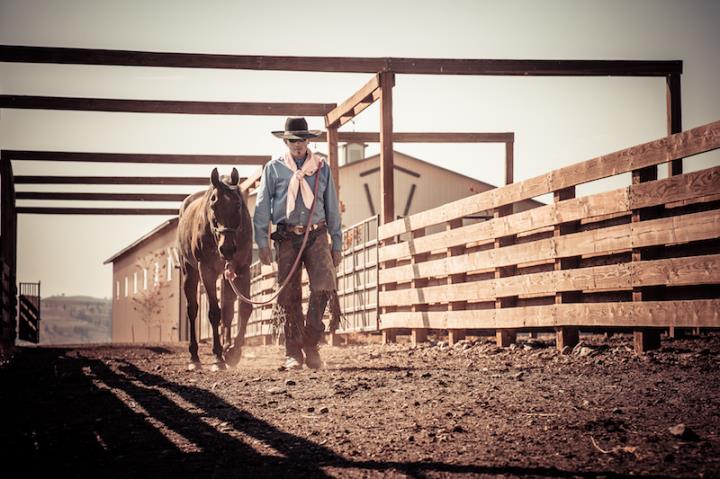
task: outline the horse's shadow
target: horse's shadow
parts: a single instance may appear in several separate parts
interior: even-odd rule
[[[231,404],[210,391],[194,386],[168,381],[161,376],[142,370],[130,362],[120,361],[115,369],[101,360],[67,355],[60,349],[37,349],[23,352],[22,356],[37,355],[29,365],[20,358],[12,365],[0,370],[0,409],[16,413],[7,415],[0,430],[0,448],[30,476],[42,473],[73,477],[327,477],[331,474],[367,475],[397,472],[413,477],[456,474],[552,477],[653,477],[639,475],[629,476],[601,471],[596,472],[566,471],[552,467],[488,466],[469,464],[452,464],[439,461],[366,461],[349,459],[324,446],[285,431]]]

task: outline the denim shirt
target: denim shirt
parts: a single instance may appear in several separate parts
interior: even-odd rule
[[[294,173],[284,164],[284,158],[280,157],[269,162],[265,165],[257,194],[255,210],[253,218],[255,240],[259,248],[268,247],[268,231],[270,220],[274,224],[285,223],[289,225],[307,225],[308,221],[309,209],[305,207],[300,191],[298,191],[295,207],[292,211],[289,218],[286,217],[286,207],[289,182]],[[333,250],[341,252],[342,246],[341,217],[335,186],[327,163],[323,162],[322,167],[313,175],[304,177],[313,191],[316,176],[319,175],[317,194],[315,198],[316,203],[311,223],[315,224],[325,220],[331,237]],[[297,165],[300,169],[305,160],[295,160]]]

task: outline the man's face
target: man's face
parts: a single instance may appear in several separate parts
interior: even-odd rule
[[[288,139],[284,140],[288,147],[290,152],[293,157],[298,158],[302,158],[306,156],[308,145],[308,140]]]

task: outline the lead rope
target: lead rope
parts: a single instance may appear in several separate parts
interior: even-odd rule
[[[302,244],[290,272],[278,289],[268,300],[262,301],[254,301],[244,296],[233,283],[236,275],[231,269],[231,262],[226,260],[224,275],[235,293],[240,300],[248,304],[257,305],[263,305],[268,304],[275,300],[288,283],[294,274],[298,266],[303,253],[306,246],[310,231],[309,227],[312,223],[312,219],[316,204],[320,172],[320,168],[318,167],[314,184],[314,195]]]

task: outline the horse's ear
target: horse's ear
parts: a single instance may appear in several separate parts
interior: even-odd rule
[[[239,182],[239,174],[236,168],[233,168],[231,174],[231,184],[237,185]]]
[[[218,172],[217,168],[212,169],[211,177],[211,181],[213,186],[217,188],[221,187],[220,186],[219,172]]]

